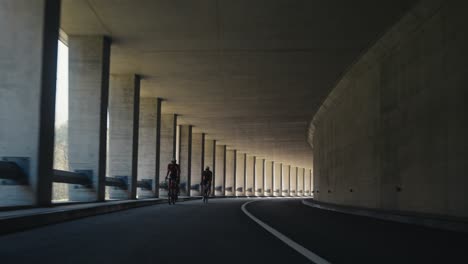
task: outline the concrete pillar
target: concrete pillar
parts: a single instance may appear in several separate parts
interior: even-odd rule
[[[191,181],[190,196],[197,196],[201,195],[201,190],[200,186],[201,180],[201,176],[203,171],[205,150],[205,133],[192,133],[192,153],[191,158],[192,156],[191,162],[192,160],[191,169]]]
[[[314,196],[315,191],[314,190],[315,185],[314,182],[314,176],[312,168],[310,171],[310,184],[311,196]]]
[[[160,189],[156,189],[159,178],[158,176],[159,170],[156,170],[157,153],[159,150],[157,142],[160,134],[160,113],[162,100],[159,98],[141,98],[140,103],[140,120],[138,156],[138,180],[150,181],[153,190],[150,190],[139,188],[137,190],[137,194],[138,198],[143,198],[158,197],[156,192]]]
[[[112,75],[110,79],[109,104],[109,132],[108,155],[109,159],[108,164],[108,175],[111,177],[121,178],[128,182],[128,190],[123,190],[117,187],[107,187],[110,199],[136,199],[138,158],[139,115],[140,85],[140,77],[136,75]]]
[[[304,196],[304,168],[298,168],[297,171],[297,184],[296,182],[297,190],[297,195],[300,196]]]
[[[215,156],[216,156],[215,163],[215,173],[216,177],[214,181],[215,191],[215,196],[224,196],[224,192],[226,179],[226,145],[216,145]]]
[[[248,196],[254,196],[255,194],[255,157],[246,155],[246,167],[245,165],[246,171],[246,191],[245,195]]]
[[[226,169],[225,192],[225,196],[235,196],[235,184],[236,164],[236,158],[237,154],[236,150],[227,150],[226,153]]]
[[[274,168],[274,162],[272,161],[265,161],[265,178],[264,183],[265,181],[264,190],[264,195],[267,196],[273,196],[274,188],[274,174],[273,176]]]
[[[274,163],[274,173],[273,171],[274,177],[274,193],[273,191],[274,196],[282,196],[282,167],[281,163],[275,162]]]
[[[290,167],[290,175],[289,179],[290,183],[290,192],[291,196],[298,196],[297,181],[297,176],[298,168],[296,167]]]
[[[236,184],[236,193],[235,191],[236,196],[241,196],[245,195],[245,158],[246,154],[241,154],[239,152],[236,158],[236,180],[235,178]]]
[[[311,170],[309,169],[304,169],[304,187],[305,191],[304,195],[306,196],[310,196],[311,194],[311,173],[310,175]]]
[[[177,114],[161,114],[160,117],[160,138],[159,136],[160,144],[155,145],[158,147],[159,145],[159,158],[156,159],[156,168],[159,173],[156,182],[157,187],[156,188],[158,197],[162,196],[166,196],[166,191],[159,188],[160,184],[165,181],[165,178],[167,174],[167,167],[171,160],[176,158],[176,143],[177,121]],[[178,165],[180,162],[178,159]]]
[[[254,169],[255,175],[254,174],[255,179],[255,183],[254,188],[255,192],[255,196],[263,196],[264,188],[265,167],[265,160],[257,157],[255,159],[255,171]]]
[[[212,196],[215,196],[215,191],[216,175],[217,177],[216,170],[216,140],[208,139],[205,138],[205,145],[204,150],[205,148],[204,155],[204,166],[202,167],[203,171],[205,167],[209,166],[211,171],[213,172],[212,186],[211,193]]]
[[[291,166],[282,164],[282,189],[283,187],[282,194],[284,196],[289,196],[291,195],[290,190],[290,174]]]
[[[191,166],[192,166],[192,125],[180,125],[180,144],[179,142],[180,149],[180,166],[181,170],[180,177],[180,195],[185,196],[190,196],[191,176],[192,170]]]
[[[16,162],[23,170],[28,178],[29,185],[0,185],[0,206],[33,204],[50,205],[52,197],[52,173],[54,145],[55,97],[57,62],[57,47],[60,12],[60,1],[32,1],[2,0],[0,6],[0,143],[0,159]]]
[[[72,171],[82,171],[92,176],[94,189],[89,189],[80,185],[69,186],[69,198],[73,201],[90,201],[95,200],[104,201],[105,197],[106,158],[107,150],[107,124],[109,84],[110,42],[108,38],[100,36],[69,36],[68,40],[69,48],[69,115],[68,136],[69,166]]]

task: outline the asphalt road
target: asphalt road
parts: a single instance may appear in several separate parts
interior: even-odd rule
[[[205,206],[201,201],[182,202],[174,206],[160,205],[145,207],[81,219],[34,229],[8,235],[0,236],[0,264],[16,263],[193,263],[311,263],[306,258],[263,229],[244,214],[241,210],[241,205],[248,201],[247,199],[215,199]],[[468,263],[468,235],[430,229],[326,211],[305,206],[298,199],[260,199],[246,207],[249,212],[264,222],[316,254],[333,263]]]

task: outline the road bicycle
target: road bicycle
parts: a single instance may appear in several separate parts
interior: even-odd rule
[[[177,190],[176,181],[171,179],[169,179],[168,182],[168,203],[171,204],[175,204],[177,199]]]
[[[209,196],[210,194],[210,184],[206,184],[202,185],[203,187],[203,201],[204,203],[208,203]]]

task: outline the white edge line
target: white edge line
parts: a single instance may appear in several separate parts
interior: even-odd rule
[[[254,221],[266,230],[295,250],[311,261],[317,264],[330,264],[330,263],[316,254],[312,252],[307,249],[281,233],[260,220],[247,211],[246,206],[251,203],[257,201],[251,201],[243,204],[241,208],[244,213]]]

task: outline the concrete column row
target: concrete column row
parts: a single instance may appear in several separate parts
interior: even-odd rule
[[[177,114],[163,113],[164,101],[160,98],[140,98],[141,79],[137,72],[110,76],[111,39],[105,36],[90,36],[72,35],[68,37],[69,55],[69,103],[68,154],[69,170],[86,174],[91,180],[91,186],[72,185],[69,189],[69,199],[75,201],[103,201],[107,199],[128,199],[160,197],[160,185],[166,175],[168,165],[172,159],[178,159],[181,167],[181,195],[199,195],[199,185],[204,167],[209,166],[214,173],[213,186],[213,195],[227,195],[270,196],[287,188],[289,194],[292,185],[306,192],[312,190],[312,181],[305,178],[306,170],[288,166],[288,173],[284,173],[285,166],[278,167],[274,162],[229,149],[224,145],[218,145],[215,139],[207,139],[204,133],[193,133],[191,125],[181,125],[177,141]],[[8,195],[8,201],[15,205],[26,204],[49,205],[52,198],[56,79],[57,65],[57,47],[60,12],[60,0],[36,1],[24,5],[14,0],[3,0],[8,2],[0,12],[0,26],[2,41],[6,46],[0,50],[2,69],[0,73],[1,105],[0,114],[1,123],[9,126],[0,126],[0,159],[18,163],[27,176],[28,186],[0,186],[2,194]],[[129,186],[126,190],[106,186],[106,177],[118,178]],[[152,188],[138,188],[138,181],[146,181]],[[30,43],[40,43],[40,48],[30,50]],[[280,183],[275,182],[277,171],[281,172]],[[26,32],[19,36],[16,32]]]

